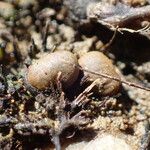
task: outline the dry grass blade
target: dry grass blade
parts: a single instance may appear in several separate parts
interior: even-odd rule
[[[113,80],[118,81],[129,86],[130,86],[141,89],[146,91],[150,91],[150,88],[144,87],[138,84],[130,82],[123,80],[121,80],[119,79],[106,74],[101,73],[97,73],[89,70],[87,69],[83,69],[82,67],[78,66],[77,67],[82,70],[93,74],[96,75],[106,78],[112,79]]]

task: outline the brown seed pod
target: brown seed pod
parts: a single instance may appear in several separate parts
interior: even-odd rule
[[[84,74],[84,76],[87,77],[86,83],[90,83],[99,78],[99,80],[95,89],[99,91],[97,92],[103,95],[112,95],[117,93],[120,87],[121,82],[113,80],[114,79],[105,78],[101,76],[96,75],[86,71],[84,71],[84,69],[93,72],[100,74],[103,74],[108,75],[112,77],[120,79],[119,75],[117,74],[113,65],[110,59],[106,57],[103,53],[96,51],[92,51],[87,53],[80,58],[78,62],[79,62],[79,65],[83,68]]]
[[[77,78],[79,73],[79,69],[76,67],[78,64],[77,58],[70,52],[68,51],[56,51],[56,52],[48,54],[38,60],[29,67],[27,75],[27,80],[30,85],[39,89],[44,89],[50,86],[51,83],[55,84],[56,83],[56,79],[58,75],[59,72],[61,72],[61,80],[64,88],[68,88],[70,86],[75,82]]]

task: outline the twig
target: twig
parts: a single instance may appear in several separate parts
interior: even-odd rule
[[[94,72],[87,69],[84,69],[78,65],[75,66],[79,68],[79,69],[90,73],[96,75],[106,78],[107,78],[120,82],[129,86],[135,87],[146,91],[150,91],[150,88],[144,87],[135,83],[130,82],[114,77],[113,77],[109,75],[101,73]]]
[[[44,30],[42,36],[43,34],[42,38],[43,38],[42,44],[43,46],[43,50],[44,52],[47,51],[47,46],[46,48],[47,43],[47,39],[49,27],[50,22],[49,19],[46,23]]]
[[[71,104],[72,109],[76,107],[78,105],[79,107],[79,103],[83,102],[82,101],[86,102],[86,103],[90,101],[91,100],[87,98],[87,94],[89,94],[89,93],[92,89],[97,83],[99,79],[95,80],[94,82],[91,82],[93,83],[89,86],[80,94],[79,95]]]
[[[20,51],[17,41],[16,37],[13,41],[13,45],[15,58],[17,62],[21,62],[23,60],[23,56],[21,55],[21,51]]]
[[[39,49],[38,51],[37,45],[35,43],[34,39],[31,39],[31,44],[29,48],[29,52],[28,50],[29,55],[31,58],[35,58],[36,54],[41,51]]]
[[[118,30],[122,35],[124,30],[125,31],[132,33],[140,33],[145,31],[149,31],[150,29],[150,24],[149,22],[146,26],[138,30],[131,29],[127,28],[117,28],[117,32]]]
[[[101,47],[101,50],[104,54],[113,42],[117,34],[118,28],[117,26],[113,34],[113,35],[109,41],[109,42],[105,44],[105,45]]]

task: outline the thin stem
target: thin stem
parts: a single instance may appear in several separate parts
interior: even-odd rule
[[[118,81],[129,86],[135,87],[146,91],[150,91],[150,88],[144,87],[138,84],[126,81],[115,77],[113,77],[109,75],[101,73],[94,72],[87,69],[83,69],[83,68],[77,65],[76,65],[78,68],[82,70],[93,74],[96,75],[106,78],[112,79],[113,80]]]
[[[117,26],[114,32],[112,37],[111,38],[108,43],[107,43],[103,46],[102,46],[101,50],[103,53],[108,52],[108,48],[111,46],[114,41],[117,34],[118,28],[118,26]]]

